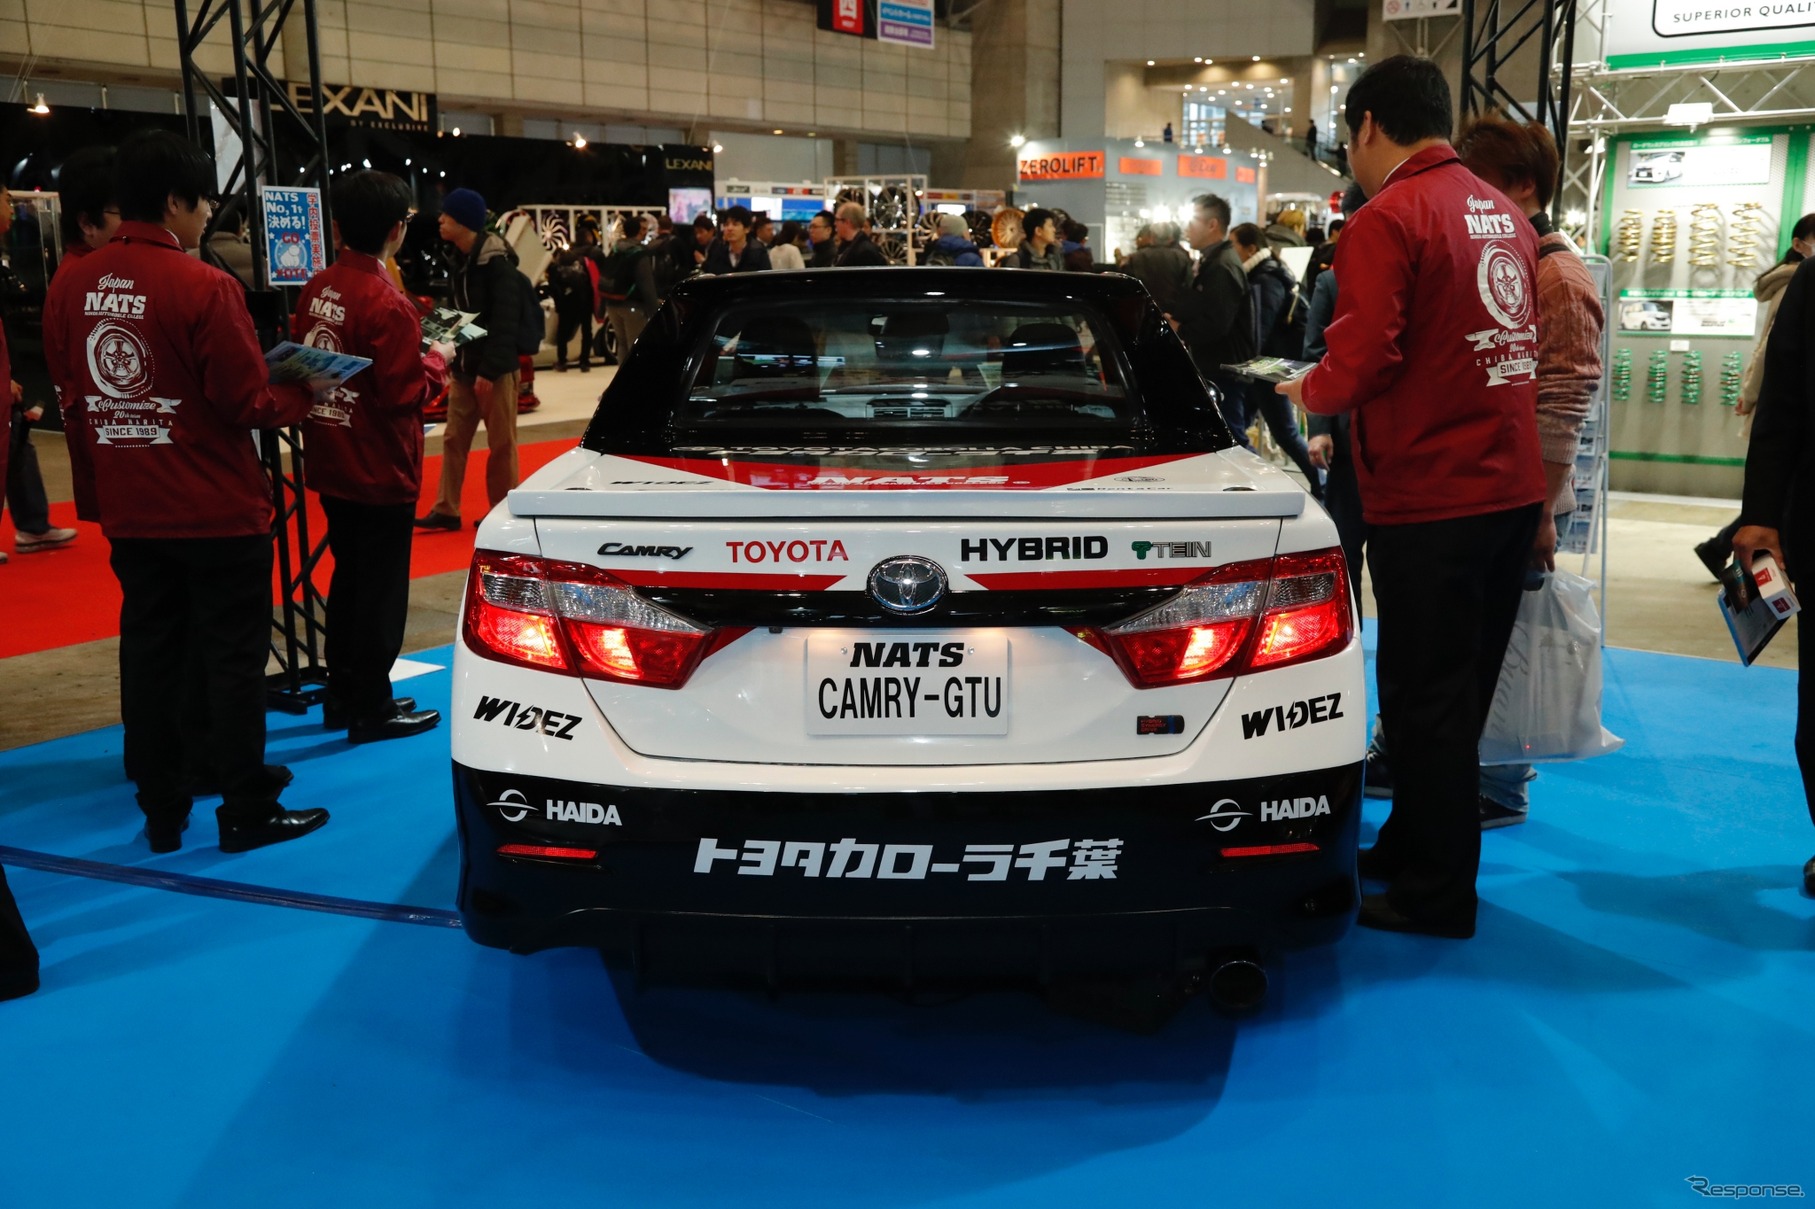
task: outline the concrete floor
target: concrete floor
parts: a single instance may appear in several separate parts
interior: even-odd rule
[[[1715,586],[1691,548],[1726,523],[1737,510],[1736,502],[1617,494],[1609,510],[1607,641],[1612,646],[1736,662],[1732,644],[1713,604]],[[0,710],[0,751],[117,723],[117,640],[116,638],[0,660],[0,681],[9,697],[23,697],[27,707]],[[612,370],[588,373],[539,371],[535,384],[543,407],[518,419],[522,443],[579,437]],[[455,572],[413,580],[405,653],[441,646],[453,639],[464,572]],[[58,433],[37,433],[35,438],[52,500],[69,499],[68,457]],[[1778,636],[1759,663],[1794,669],[1797,660],[1798,627],[1791,626]],[[4,576],[55,572],[54,552],[0,566],[0,618],[4,618]],[[427,438],[428,453],[439,452],[439,432],[432,429]],[[1592,577],[1599,572],[1597,556],[1586,572]],[[1582,571],[1579,561],[1566,561],[1565,568]],[[83,540],[100,540],[92,531]]]

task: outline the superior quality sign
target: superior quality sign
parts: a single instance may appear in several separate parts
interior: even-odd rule
[[[1703,0],[1608,0],[1602,54],[1612,68],[1778,57],[1783,54],[1815,53],[1815,0],[1741,0],[1725,4]]]

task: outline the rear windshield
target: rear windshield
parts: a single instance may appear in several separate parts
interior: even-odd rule
[[[727,308],[711,327],[675,419],[687,429],[793,430],[804,424],[850,430],[871,440],[886,440],[888,431],[905,427],[922,440],[973,435],[1003,427],[1072,430],[1109,437],[1129,434],[1141,419],[1138,395],[1130,389],[1126,357],[1107,318],[1072,300],[1053,302],[959,301],[875,303],[829,298],[822,300],[778,300]]]

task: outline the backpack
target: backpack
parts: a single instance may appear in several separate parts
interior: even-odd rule
[[[948,267],[957,265],[957,254],[948,247],[941,247],[936,241],[927,251],[922,262],[926,266],[932,267],[943,266]]]
[[[519,303],[520,310],[517,334],[517,355],[522,356],[533,356],[539,352],[546,333],[546,322],[534,283],[517,268],[514,256],[512,262],[512,275],[518,283]]]
[[[591,291],[591,281],[584,259],[576,255],[565,257],[554,265],[550,273],[551,284],[557,297],[569,301],[589,295]]]
[[[1285,303],[1276,321],[1272,332],[1264,334],[1260,352],[1266,355],[1298,359],[1302,358],[1306,331],[1306,320],[1310,301],[1303,283],[1292,280],[1287,272],[1286,277],[1291,283]]]
[[[643,300],[638,297],[636,270],[639,259],[649,254],[648,249],[640,246],[615,251],[605,258],[600,284],[601,295],[609,303],[621,304]]]

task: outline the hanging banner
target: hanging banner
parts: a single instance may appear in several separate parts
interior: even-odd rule
[[[1680,135],[1638,139],[1631,143],[1627,179],[1629,187],[1658,186],[1689,187],[1768,184],[1771,178],[1773,134],[1704,136]]]
[[[817,27],[825,31],[872,39],[876,39],[876,0],[817,0]]]
[[[880,42],[897,44],[929,49],[934,46],[934,0],[879,0],[877,11],[877,38]]]
[[[1390,21],[1461,15],[1461,0],[1384,0],[1382,14],[1384,19]]]
[[[327,247],[325,239],[321,193],[315,188],[264,185],[260,190],[269,285],[302,285],[325,266]]]
[[[1602,55],[1609,69],[1774,58],[1784,54],[1815,54],[1815,5],[1802,0],[1744,0],[1726,5],[1709,4],[1702,0],[1604,0],[1604,29]]]

